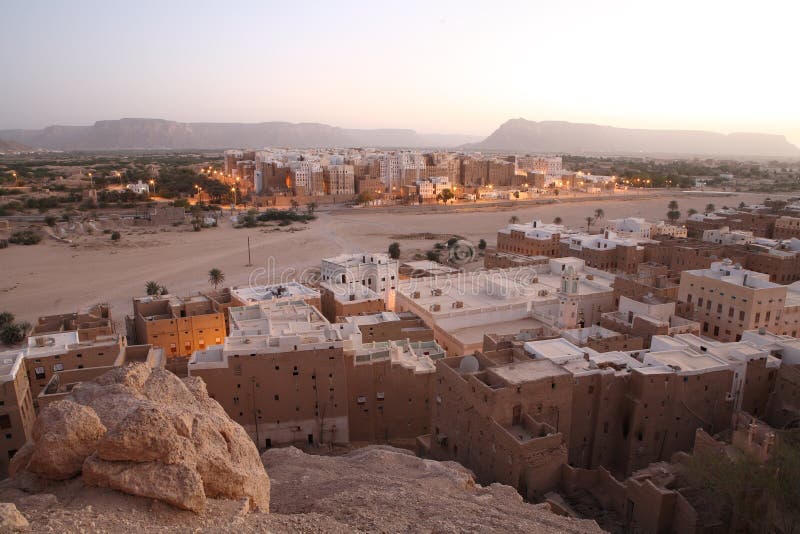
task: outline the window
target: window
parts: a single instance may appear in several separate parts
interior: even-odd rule
[[[44,379],[45,377],[45,371],[44,367],[35,367],[35,378],[38,379]]]
[[[739,320],[742,321],[745,319],[745,313],[744,311],[740,311],[739,314]]]
[[[2,414],[4,415],[0,415],[0,429],[9,429],[11,428],[11,424],[10,417],[8,414]]]

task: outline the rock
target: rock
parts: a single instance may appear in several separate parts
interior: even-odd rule
[[[14,504],[10,503],[0,503],[0,532],[13,532],[26,531],[30,529],[30,526],[27,520],[18,510]]]
[[[40,413],[33,427],[33,450],[27,449],[21,459],[20,464],[26,460],[25,469],[42,477],[53,480],[64,480],[80,474],[84,460],[94,451],[98,442],[106,430],[94,410],[68,400],[61,400],[46,406]],[[17,473],[22,465],[16,465],[12,472]]]
[[[174,506],[199,513],[204,511],[206,499],[202,480],[196,470],[181,464],[163,464],[159,462],[126,462],[101,460],[96,454],[86,459],[83,469],[83,479],[86,484],[101,487],[106,487],[138,496],[159,499]]]
[[[191,420],[187,421],[157,406],[143,404],[133,411],[115,427],[107,432],[97,445],[97,452],[100,458],[107,461],[131,461],[140,462],[157,461],[167,464],[186,463],[194,466],[195,457],[193,445],[189,439],[191,432]]]
[[[40,494],[28,495],[21,497],[17,500],[17,504],[22,510],[31,509],[45,510],[57,506],[59,503],[58,499],[55,495],[47,493],[42,493]]]
[[[218,403],[209,397],[204,382],[196,378],[183,381],[170,372],[160,369],[152,370],[141,363],[111,370],[95,380],[76,385],[67,399],[54,403],[43,410],[35,426],[33,440],[20,449],[10,470],[21,482],[29,472],[54,478],[67,478],[82,473],[84,483],[160,500],[178,507],[197,512],[204,511],[206,498],[247,499],[249,509],[269,512],[270,481],[253,442],[241,426],[232,421]]]

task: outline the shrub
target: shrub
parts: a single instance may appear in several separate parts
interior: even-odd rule
[[[0,341],[7,345],[13,345],[23,341],[30,325],[27,323],[17,323],[15,324],[6,324],[0,331]]]
[[[55,226],[56,221],[56,217],[52,216],[48,216],[44,218],[46,224],[51,227]]]
[[[0,330],[7,325],[13,323],[15,318],[11,312],[3,311],[5,312],[0,313]]]
[[[32,230],[22,230],[24,231],[19,231],[12,234],[9,240],[10,243],[25,245],[32,245],[36,244],[40,242],[42,238],[40,234]]]
[[[114,241],[118,241],[121,239],[121,235],[119,231],[115,231],[111,233],[111,240]]]

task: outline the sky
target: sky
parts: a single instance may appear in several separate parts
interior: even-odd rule
[[[105,0],[0,0],[0,128],[38,128],[53,124],[84,125],[109,118],[146,117],[191,122],[315,122],[357,128],[412,128],[425,133],[459,133],[486,136],[507,119],[560,120],[639,128],[700,129],[723,132],[745,131],[783,134],[800,147],[800,35],[797,30],[800,8],[798,0],[546,1],[304,1]]]

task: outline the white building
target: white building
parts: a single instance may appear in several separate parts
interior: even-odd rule
[[[148,194],[148,196],[150,192],[149,185],[150,184],[142,182],[140,179],[137,183],[133,183],[127,184],[126,188],[131,191],[137,194]]]
[[[732,230],[727,226],[723,226],[722,228],[706,230],[703,232],[702,241],[726,245],[743,245],[751,243],[754,241],[754,237],[753,232],[741,230]]]
[[[627,217],[625,218],[608,220],[603,229],[613,232],[621,237],[628,238],[651,239],[651,230],[654,225],[642,218],[634,217]]]
[[[399,278],[398,274],[399,266],[398,260],[392,259],[385,253],[357,253],[353,254],[346,254],[321,260],[321,282],[331,282],[337,284],[360,283],[383,297],[389,309],[393,309],[394,301],[394,295]]]

